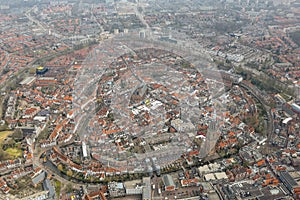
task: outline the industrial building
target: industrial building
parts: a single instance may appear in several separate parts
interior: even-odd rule
[[[172,176],[170,175],[164,175],[163,178],[163,182],[165,189],[165,191],[174,191],[176,189],[176,185],[175,184]]]

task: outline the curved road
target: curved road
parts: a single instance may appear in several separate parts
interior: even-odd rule
[[[240,83],[239,85],[244,88],[248,90],[263,106],[267,113],[268,122],[268,126],[267,135],[268,141],[271,141],[274,130],[274,124],[272,115],[271,110],[271,109],[268,105],[267,106],[265,101],[261,95],[258,89],[250,87],[251,86],[244,84],[246,83]]]

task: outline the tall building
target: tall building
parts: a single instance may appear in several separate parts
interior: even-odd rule
[[[215,117],[214,118],[209,124],[208,131],[207,129],[206,139],[204,143],[201,147],[200,152],[200,157],[202,158],[206,156],[214,150],[216,143],[219,137],[218,124],[219,124]]]

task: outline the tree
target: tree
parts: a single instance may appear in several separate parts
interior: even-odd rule
[[[23,138],[23,134],[21,130],[22,129],[17,128],[19,129],[15,129],[12,135],[12,138],[15,140],[21,140]]]
[[[9,159],[9,155],[1,149],[0,150],[0,160],[5,160]]]
[[[48,135],[49,135],[49,131],[48,124],[47,125],[44,129],[43,132],[42,130],[37,139],[39,141],[40,140],[47,139]]]
[[[69,182],[66,186],[66,192],[68,193],[72,192],[73,188],[71,184]]]
[[[62,164],[59,164],[57,167],[57,168],[59,171],[63,171],[63,167]]]
[[[67,176],[72,177],[73,173],[71,169],[70,168],[67,172]]]

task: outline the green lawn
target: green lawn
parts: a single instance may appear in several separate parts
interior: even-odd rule
[[[12,131],[1,131],[0,134],[0,145],[2,145],[4,140],[10,135],[14,132]]]
[[[22,150],[17,148],[9,148],[5,151],[2,149],[5,139],[13,133],[13,131],[1,131],[0,134],[0,160],[14,159],[18,157],[22,157]]]
[[[22,150],[17,148],[9,148],[4,152],[7,152],[11,157],[15,158],[22,157]]]
[[[57,180],[54,181],[55,185],[54,184],[56,194],[56,198],[59,199],[60,195],[61,187],[61,182]]]

